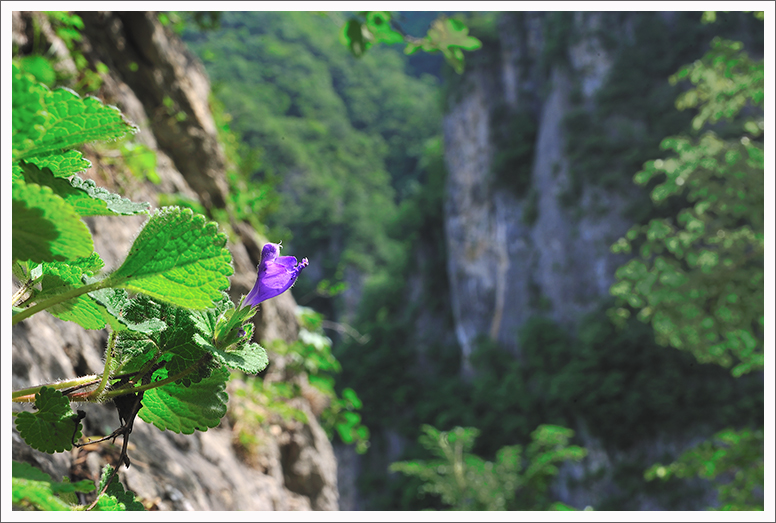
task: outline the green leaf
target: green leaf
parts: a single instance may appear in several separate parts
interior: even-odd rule
[[[230,373],[225,368],[216,370],[207,378],[188,387],[173,383],[144,392],[139,418],[148,423],[152,423],[161,430],[169,430],[176,433],[190,434],[197,430],[203,431],[217,426],[226,412],[226,404],[228,396],[224,389]],[[159,369],[155,374],[160,380],[167,377],[167,369]]]
[[[18,59],[19,70],[29,74],[39,83],[47,85],[53,85],[56,80],[56,73],[48,60],[42,56],[38,55],[29,55]]]
[[[14,260],[31,260],[37,262],[73,260],[89,256],[94,250],[91,234],[74,209],[48,187],[15,181],[12,190],[12,252]]]
[[[44,100],[49,90],[44,86],[36,82],[32,76],[21,71],[16,63],[12,63],[12,142],[14,150],[32,147],[35,140],[39,139],[46,120],[46,114],[44,110]]]
[[[123,317],[135,324],[158,321],[167,327],[162,330],[153,330],[147,333],[124,331],[118,333],[116,346],[120,372],[132,372],[138,370],[148,361],[157,357],[166,362],[166,371],[168,375],[176,375],[197,364],[208,353],[193,338],[197,331],[190,311],[167,304],[156,302],[146,296],[139,295],[123,308]],[[204,365],[199,371],[188,375],[179,381],[184,387],[209,375],[210,368]]]
[[[58,495],[76,492],[91,492],[96,488],[90,480],[83,480],[76,483],[53,481],[50,475],[26,463],[16,461],[12,461],[12,503],[25,508],[29,505],[39,510],[73,510],[73,507]]]
[[[83,157],[81,152],[76,150],[70,150],[57,154],[51,154],[43,156],[28,157],[25,162],[36,165],[40,170],[49,168],[55,177],[66,178],[74,174],[86,171],[91,166],[91,162]]]
[[[173,207],[159,209],[146,224],[133,244],[122,266],[113,273],[109,278],[122,280],[118,285],[182,307],[194,309],[204,309],[213,306],[213,302],[221,298],[221,290],[229,287],[229,276],[233,273],[231,255],[226,246],[226,236],[218,232],[216,223],[206,223],[205,217],[186,209]]]
[[[74,176],[71,181],[72,187],[83,192],[91,198],[91,201],[87,201],[89,205],[82,206],[75,202],[67,201],[75,206],[81,216],[92,215],[132,215],[146,212],[150,207],[149,202],[133,202],[96,185],[95,181],[89,180],[84,180],[77,176]],[[82,195],[81,200],[86,202],[86,199]]]
[[[135,126],[126,121],[118,109],[104,104],[96,98],[90,97],[82,99],[74,92],[63,87],[51,92],[45,86],[27,87],[31,91],[29,95],[20,97],[19,110],[25,113],[14,123],[13,150],[13,159],[17,160],[71,148],[84,143],[99,140],[113,140],[138,130]],[[26,128],[33,123],[33,131]],[[13,112],[18,111],[15,103]],[[25,82],[19,81],[20,85]]]
[[[137,500],[134,492],[130,490],[125,490],[123,486],[116,475],[112,480],[105,493],[101,494],[94,509],[100,511],[145,511],[145,507]],[[100,493],[113,472],[113,467],[106,465],[103,468],[99,485]]]
[[[247,322],[257,313],[254,307],[235,308],[227,295],[217,303],[215,309],[190,312],[199,332],[193,338],[202,348],[213,354],[220,363],[230,368],[241,370],[247,374],[256,374],[265,369],[268,364],[268,358],[265,350],[256,343],[250,343],[253,331],[253,324]]]
[[[389,45],[404,42],[404,38],[402,34],[398,32],[391,27],[391,16],[390,12],[376,11],[367,12],[366,19],[366,26],[374,38],[376,42],[384,43]]]
[[[76,415],[71,409],[68,399],[60,392],[52,388],[44,387],[35,395],[37,412],[19,412],[16,421],[16,426],[21,436],[27,444],[36,449],[47,453],[62,452],[71,449],[73,440],[78,440],[81,436],[81,424]],[[78,424],[76,429],[76,419]]]
[[[65,321],[72,321],[79,324],[85,329],[98,330],[102,329],[109,320],[109,313],[88,295],[82,295],[72,299],[52,305],[46,309],[51,314]],[[39,302],[83,286],[82,279],[84,272],[83,267],[61,263],[45,263],[41,265],[42,275],[40,281],[43,290],[35,297],[35,301]]]
[[[151,207],[147,202],[134,203],[96,185],[92,180],[84,180],[77,176],[73,176],[70,180],[55,176],[50,168],[44,167],[22,161],[20,164],[25,182],[50,187],[54,193],[62,197],[66,203],[70,204],[80,216],[107,215],[132,215],[147,211]],[[51,155],[46,158],[59,156]]]
[[[463,72],[463,54],[461,49],[470,50],[474,50],[479,49],[482,45],[481,41],[474,37],[468,35],[468,28],[460,21],[453,19],[436,19],[431,25],[422,45],[424,50],[429,52],[438,51],[442,51],[447,61],[459,74]],[[411,54],[413,51],[404,50],[407,54]]]
[[[166,323],[156,318],[143,319],[137,322],[131,320],[124,314],[133,301],[129,299],[127,291],[123,289],[107,288],[90,292],[88,295],[104,308],[112,317],[116,319],[119,325],[112,324],[113,330],[122,330],[125,328],[132,331],[145,334],[150,334],[160,332],[166,328]]]
[[[256,343],[244,343],[232,348],[228,350],[222,350],[217,348],[207,341],[201,335],[197,334],[194,339],[204,348],[212,353],[220,363],[230,368],[240,370],[247,374],[257,374],[265,369],[269,363],[267,354],[264,348]]]

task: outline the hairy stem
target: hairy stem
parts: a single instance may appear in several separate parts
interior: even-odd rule
[[[89,398],[98,399],[107,385],[109,377],[112,371],[111,367],[113,362],[113,353],[117,336],[116,331],[111,331],[108,340],[106,352],[104,368],[102,378],[98,387],[91,392]]]
[[[44,387],[53,388],[59,390],[73,388],[78,388],[100,382],[100,377],[97,375],[89,375],[82,377],[49,384],[40,385],[18,390],[12,392],[12,402],[34,402],[36,394]]]
[[[105,279],[82,287],[75,288],[63,293],[42,301],[12,316],[12,326],[40,311],[57,304],[74,298],[87,293],[104,288],[115,286],[116,281],[111,281],[109,277]]]
[[[190,366],[182,371],[170,377],[144,385],[133,387],[135,386],[124,387],[106,392],[102,395],[102,399],[111,399],[118,396],[137,393],[149,390],[163,386],[178,380],[197,370],[201,365],[206,363],[212,359],[212,355],[208,354]]]

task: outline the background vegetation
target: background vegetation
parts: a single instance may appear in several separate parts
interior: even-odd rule
[[[418,497],[420,475],[385,475],[389,433],[405,438],[404,459],[423,459],[433,445],[416,443],[422,423],[447,431],[457,426],[477,427],[481,436],[466,441],[473,454],[491,460],[508,445],[529,443],[528,435],[542,423],[584,427],[608,449],[628,450],[646,438],[684,434],[689,425],[714,429],[763,426],[762,380],[754,375],[734,380],[724,368],[701,364],[690,354],[664,349],[655,340],[654,330],[632,317],[624,328],[615,328],[607,314],[614,302],[604,302],[571,333],[540,316],[521,326],[520,341],[525,360],[519,362],[484,339],[473,359],[477,373],[471,381],[460,379],[459,348],[441,341],[420,353],[416,347],[416,319],[421,311],[435,314],[450,331],[453,327],[448,296],[442,216],[445,172],[439,135],[442,109],[467,90],[467,78],[445,64],[436,78],[423,73],[434,68],[413,63],[390,47],[374,47],[355,61],[337,38],[338,19],[298,13],[255,13],[237,16],[225,14],[220,30],[183,35],[204,60],[219,95],[247,142],[263,150],[257,176],[278,175],[284,205],[268,220],[275,230],[289,229],[296,244],[323,254],[326,268],[318,281],[343,281],[348,266],[364,276],[357,306],[348,309],[319,290],[312,306],[348,321],[370,340],[366,347],[350,337],[335,338],[334,352],[342,363],[341,386],[352,387],[364,402],[363,421],[373,435],[359,484],[368,509],[443,508],[436,497]],[[715,24],[704,24],[697,13],[677,13],[670,23],[654,12],[638,18],[630,41],[622,45],[601,34],[606,48],[617,51],[610,78],[598,93],[594,112],[584,105],[577,86],[566,122],[572,183],[562,202],[573,208],[582,183],[627,189],[645,161],[660,156],[660,142],[668,135],[692,131],[693,112],[674,109],[675,100],[686,85],[667,78],[705,54],[714,35],[741,37],[749,50],[763,48],[762,24],[750,14],[721,14]],[[514,114],[502,111],[494,124],[496,152],[493,169],[500,186],[530,198],[530,167],[536,130],[536,115],[528,105]],[[674,479],[646,484],[642,474],[652,463],[639,458],[609,473],[623,489],[596,509],[627,509],[638,491],[647,490],[667,507],[683,508],[696,487]],[[549,14],[543,27],[545,42],[540,69],[568,63],[569,46],[580,39],[567,13]],[[470,66],[486,67],[499,61],[498,16],[486,13],[460,16],[484,46],[469,56]],[[660,207],[643,200],[634,201],[630,216],[636,224],[675,216],[687,203],[687,194],[678,190]],[[431,18],[404,12],[402,21],[420,34]],[[295,289],[302,302],[317,294],[310,279]],[[617,13],[609,13],[603,25],[621,23]],[[523,217],[529,225],[540,210]]]
[[[761,508],[763,403],[762,354],[762,96],[757,74],[762,70],[763,23],[749,13],[718,14],[714,24],[703,24],[698,13],[678,13],[671,25],[653,12],[639,17],[628,44],[602,39],[616,53],[612,72],[590,111],[576,85],[566,125],[572,184],[562,201],[572,209],[584,183],[629,189],[634,177],[646,189],[629,214],[636,227],[614,248],[641,256],[618,272],[613,301],[604,301],[571,332],[538,315],[522,325],[519,336],[523,359],[516,360],[491,341],[481,339],[472,361],[477,374],[471,380],[460,377],[460,349],[443,338],[418,351],[416,322],[421,312],[438,319],[442,331],[452,331],[443,225],[445,178],[440,122],[447,103],[467,90],[467,75],[459,76],[437,55],[421,53],[406,58],[399,48],[375,46],[356,60],[339,36],[348,16],[305,13],[224,13],[218,17],[175,26],[203,60],[213,83],[215,113],[233,161],[229,175],[234,192],[229,210],[316,261],[294,289],[296,299],[332,319],[349,322],[361,336],[334,336],[333,347],[305,343],[276,349],[295,356],[300,369],[310,364],[336,402],[327,429],[365,448],[370,433],[371,448],[363,458],[359,489],[367,509],[481,508],[558,509],[547,489],[557,469],[536,467],[545,455],[550,463],[582,459],[580,429],[613,452],[632,452],[632,459],[604,472],[620,487],[594,509],[630,509],[638,493],[647,493],[668,509],[688,508],[699,486],[682,478],[700,477],[718,482],[722,509]],[[528,106],[494,124],[494,170],[499,186],[530,198],[530,167],[537,119]],[[715,435],[672,464],[656,464],[634,450],[645,438],[685,436],[690,426]],[[546,42],[541,68],[568,63],[568,46],[579,38],[567,13],[548,14],[543,31]],[[484,45],[468,63],[483,66],[498,61],[497,14],[458,16]],[[735,78],[719,106],[710,103],[703,76],[716,71],[720,78]],[[421,35],[438,13],[404,13],[396,18],[407,33]],[[388,474],[389,439],[397,436],[408,442],[392,470],[403,474]],[[19,66],[42,79],[60,74],[30,59]],[[741,40],[750,57],[720,40],[708,56],[713,36]],[[499,496],[485,497],[475,487],[485,477]],[[97,79],[83,71],[75,81],[86,91]],[[66,33],[78,23],[64,16],[57,23]],[[711,334],[718,350],[709,352],[700,335]],[[320,317],[311,314],[309,329],[320,333]],[[271,401],[288,391],[258,391]],[[608,13],[605,25],[621,23],[618,13]],[[727,282],[704,295],[723,272]],[[341,367],[336,397],[332,377]],[[348,415],[364,403],[360,419]],[[665,335],[681,329],[681,340]],[[580,483],[599,480],[593,473]]]

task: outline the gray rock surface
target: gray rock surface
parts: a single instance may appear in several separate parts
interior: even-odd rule
[[[235,423],[240,423],[234,395],[230,395],[229,412],[217,428],[186,435],[163,432],[137,418],[130,439],[129,454],[132,464],[118,473],[125,486],[135,492],[147,506],[160,510],[338,510],[337,465],[332,447],[316,417],[323,407],[313,391],[292,400],[292,406],[305,413],[309,422],[287,421],[276,415],[252,430],[259,444],[255,453],[247,456],[236,443]],[[223,176],[225,161],[217,142],[208,103],[209,85],[203,68],[176,37],[162,27],[152,13],[80,13],[85,22],[83,52],[91,61],[99,60],[110,67],[98,97],[120,108],[141,130],[136,139],[157,152],[160,186],[138,181],[103,154],[105,149],[95,145],[84,149],[93,166],[84,176],[133,200],[158,204],[158,192],[177,192],[201,201],[207,207],[223,203],[227,188]],[[13,389],[102,372],[106,331],[90,331],[42,312],[13,327]],[[14,428],[12,458],[37,465],[58,480],[66,475],[97,480],[105,462],[116,464],[122,439],[49,456],[25,445]],[[110,269],[116,267],[126,254],[144,219],[140,217],[96,217],[86,220],[94,236],[95,248]],[[263,345],[275,339],[294,341],[299,332],[293,296],[287,293],[261,304],[254,339]],[[265,241],[246,223],[232,224],[239,242],[230,244],[235,271],[230,292],[234,300],[249,291],[255,280],[259,250]],[[77,405],[86,412],[85,435],[108,434],[120,425],[113,404],[97,405]],[[307,378],[285,372],[283,358],[270,353],[270,364],[265,380],[297,380],[303,388]],[[38,13],[22,12],[14,15],[14,40],[23,43],[33,17],[42,18]],[[164,96],[170,96],[187,117],[174,125],[160,110]],[[132,60],[140,66],[135,72],[127,68]],[[231,380],[228,391],[240,384]],[[15,410],[28,408],[15,403]]]

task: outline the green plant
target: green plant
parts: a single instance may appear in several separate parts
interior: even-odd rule
[[[494,462],[486,461],[470,452],[479,433],[479,429],[457,427],[448,432],[440,431],[429,425],[424,425],[419,441],[424,448],[440,459],[427,461],[421,460],[394,463],[390,467],[390,471],[420,478],[424,482],[418,493],[440,496],[443,503],[455,510],[574,510],[560,502],[552,503],[548,494],[550,482],[558,472],[558,464],[570,460],[579,461],[587,455],[586,449],[568,443],[574,432],[559,426],[543,425],[531,433],[532,441],[525,450],[519,445],[503,447],[498,451]]]
[[[335,374],[341,372],[341,366],[331,351],[331,340],[324,335],[322,327],[323,317],[309,308],[299,307],[300,331],[298,340],[290,344],[277,340],[271,345],[270,350],[286,357],[286,368],[293,372],[305,374],[310,384],[326,398],[328,403],[321,413],[322,426],[331,439],[336,431],[343,443],[356,445],[356,451],[362,455],[367,450],[369,443],[369,429],[361,423],[361,416],[357,411],[362,408],[362,402],[354,390],[348,387],[344,388],[339,396],[335,390]],[[295,395],[299,395],[303,392],[298,389]]]
[[[366,11],[357,13],[346,22],[341,31],[341,39],[356,57],[360,57],[374,44],[383,43],[388,45],[402,43],[406,45],[404,52],[409,56],[420,50],[431,53],[442,52],[448,64],[460,75],[464,69],[464,59],[463,50],[473,51],[480,48],[483,44],[476,38],[468,35],[469,28],[460,20],[442,15],[432,22],[425,37],[419,38],[405,34],[398,25],[392,23],[392,13],[383,11]]]
[[[673,83],[687,77],[697,86],[682,95],[677,102],[679,108],[699,106],[700,111],[693,121],[693,128],[733,119],[746,104],[756,112],[735,124],[743,133],[733,140],[725,140],[709,129],[698,140],[685,136],[668,137],[661,143],[662,148],[675,153],[670,157],[647,162],[633,180],[643,186],[655,177],[661,181],[650,192],[654,203],[659,204],[676,195],[684,195],[692,206],[681,210],[675,218],[653,219],[647,225],[635,226],[611,248],[615,252],[630,252],[635,241],[640,238],[639,256],[619,268],[612,294],[638,311],[639,320],[653,324],[659,343],[692,352],[699,361],[716,363],[730,369],[734,377],[763,368],[764,200],[764,150],[760,140],[763,130],[763,61],[751,61],[738,43],[714,39],[711,50],[702,60],[684,68],[672,79]],[[613,311],[614,318],[628,318],[630,310],[622,306]]]
[[[764,434],[762,430],[743,429],[739,430],[726,429],[717,433],[711,438],[685,452],[678,460],[666,466],[658,463],[649,468],[643,476],[649,481],[659,479],[666,481],[673,477],[684,478],[700,477],[712,481],[718,492],[719,508],[710,508],[710,510],[764,510],[764,463],[763,456]]]
[[[764,99],[764,61],[751,59],[743,50],[743,44],[716,37],[711,41],[711,49],[702,59],[683,67],[670,80],[673,85],[687,78],[694,86],[677,98],[677,109],[699,108],[691,126],[701,137],[677,136],[666,138],[660,146],[675,153],[667,158],[647,162],[633,180],[643,185],[657,178],[650,196],[657,205],[676,195],[685,195],[690,206],[679,211],[674,218],[654,219],[644,226],[635,226],[611,248],[616,252],[630,252],[634,245],[640,245],[640,256],[617,269],[618,281],[611,290],[620,305],[610,313],[620,323],[631,315],[628,306],[638,310],[638,319],[651,325],[660,343],[691,352],[698,361],[713,363],[725,368],[735,377],[764,369],[764,152],[762,143]],[[683,453],[671,466],[655,465],[644,474],[647,479],[696,476],[714,481],[722,510],[764,510],[762,501],[764,452],[763,432],[755,427],[728,428]],[[704,13],[704,22],[716,18]]]
[[[125,452],[135,415],[163,430],[187,433],[216,426],[226,411],[225,383],[232,368],[255,374],[268,365],[265,350],[251,341],[254,307],[237,308],[224,293],[233,270],[225,236],[211,223],[187,209],[164,208],[150,214],[146,203],[133,203],[76,176],[90,165],[74,147],[88,141],[114,139],[137,131],[118,111],[94,98],[83,99],[68,89],[49,90],[13,64],[12,268],[21,286],[13,297],[13,326],[43,309],[62,320],[75,322],[86,329],[110,328],[103,373],[17,390],[12,393],[13,402],[34,403],[37,411],[17,413],[15,423],[24,442],[47,453],[67,451],[80,441],[82,413],[73,413],[69,402],[99,402],[114,400],[123,424],[109,436],[125,435],[120,463],[130,464]],[[147,214],[149,218],[120,266],[107,274],[100,274],[104,264],[94,249],[91,234],[81,218],[85,216]],[[34,489],[51,502],[48,492],[63,491],[38,477],[35,484],[17,482],[18,488]],[[110,495],[115,470],[101,485],[101,490],[91,507],[104,508]],[[27,489],[24,499],[41,508],[52,505],[39,504]]]

